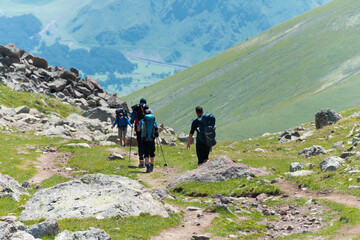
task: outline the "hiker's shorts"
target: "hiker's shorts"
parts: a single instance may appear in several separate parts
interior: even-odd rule
[[[151,157],[155,157],[155,141],[146,141],[144,140],[142,141],[143,145],[144,157],[146,158]]]
[[[209,155],[211,147],[199,141],[197,141],[196,144],[196,151],[198,159],[198,163],[199,165],[204,163],[205,162],[209,159]]]
[[[120,139],[121,139],[125,137],[127,132],[127,126],[125,127],[118,127],[118,135]]]

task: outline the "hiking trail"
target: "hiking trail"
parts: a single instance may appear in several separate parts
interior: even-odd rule
[[[279,186],[282,192],[289,195],[292,198],[299,197],[307,199],[313,198],[322,199],[328,200],[336,203],[356,208],[360,210],[360,199],[350,195],[344,194],[328,191],[313,191],[308,189],[304,190],[300,189],[297,184],[287,180],[283,180],[279,182]],[[346,235],[341,237],[335,239],[340,240],[350,240],[354,237],[360,235],[360,224],[356,225],[345,225],[340,228],[339,233]]]

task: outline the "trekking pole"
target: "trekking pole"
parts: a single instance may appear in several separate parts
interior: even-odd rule
[[[158,143],[159,143],[163,158],[164,162],[165,162],[164,166],[168,166],[167,162],[166,161],[165,156],[163,151],[162,146],[160,143],[160,141],[158,137],[157,140],[158,138]]]
[[[131,151],[132,143],[133,131],[133,127],[131,127],[131,133],[130,140],[130,144],[129,159],[129,163],[130,165]]]
[[[157,141],[157,156],[159,156],[159,143]],[[160,163],[157,164],[160,166]],[[161,159],[161,158],[160,157],[160,159]]]

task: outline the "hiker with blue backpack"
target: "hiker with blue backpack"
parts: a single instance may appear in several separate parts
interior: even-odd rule
[[[159,136],[157,123],[154,116],[151,112],[149,108],[144,112],[145,114],[144,118],[140,121],[138,132],[139,131],[141,131],[142,142],[142,146],[144,154],[146,170],[146,173],[149,173],[153,171],[155,158],[155,139]]]
[[[190,149],[190,144],[193,137],[194,132],[197,131],[196,142],[196,150],[198,161],[198,166],[208,161],[211,148],[216,144],[215,135],[216,137],[215,131],[216,127],[215,126],[215,118],[213,114],[208,114],[204,115],[203,107],[197,106],[195,109],[197,117],[192,123],[190,132],[187,144],[187,149]]]
[[[131,120],[130,122],[135,125],[134,127],[136,132],[138,149],[139,163],[138,167],[141,168],[145,168],[144,155],[142,140],[142,135],[141,128],[139,128],[140,121],[144,118],[145,114],[145,111],[150,108],[146,105],[146,99],[141,97],[140,102],[140,103],[135,105],[131,107],[132,111],[130,115]]]
[[[122,108],[120,108],[115,111],[116,117],[115,121],[112,127],[113,129],[116,125],[118,129],[118,135],[120,139],[120,145],[121,147],[125,147],[126,141],[127,126],[128,124],[131,128],[132,126],[132,125],[126,115],[127,115],[125,110]]]

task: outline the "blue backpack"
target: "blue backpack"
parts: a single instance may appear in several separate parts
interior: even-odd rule
[[[145,141],[153,141],[158,134],[157,133],[157,124],[155,118],[153,114],[148,114],[146,115],[145,115],[142,121],[143,121],[142,129],[143,135],[143,136],[145,139]]]
[[[212,114],[206,114],[201,117],[199,127],[200,134],[201,134],[204,136],[206,143],[209,147],[212,147],[216,145],[216,139],[215,141],[216,134],[215,129],[216,131],[215,122],[216,120],[214,115]]]

